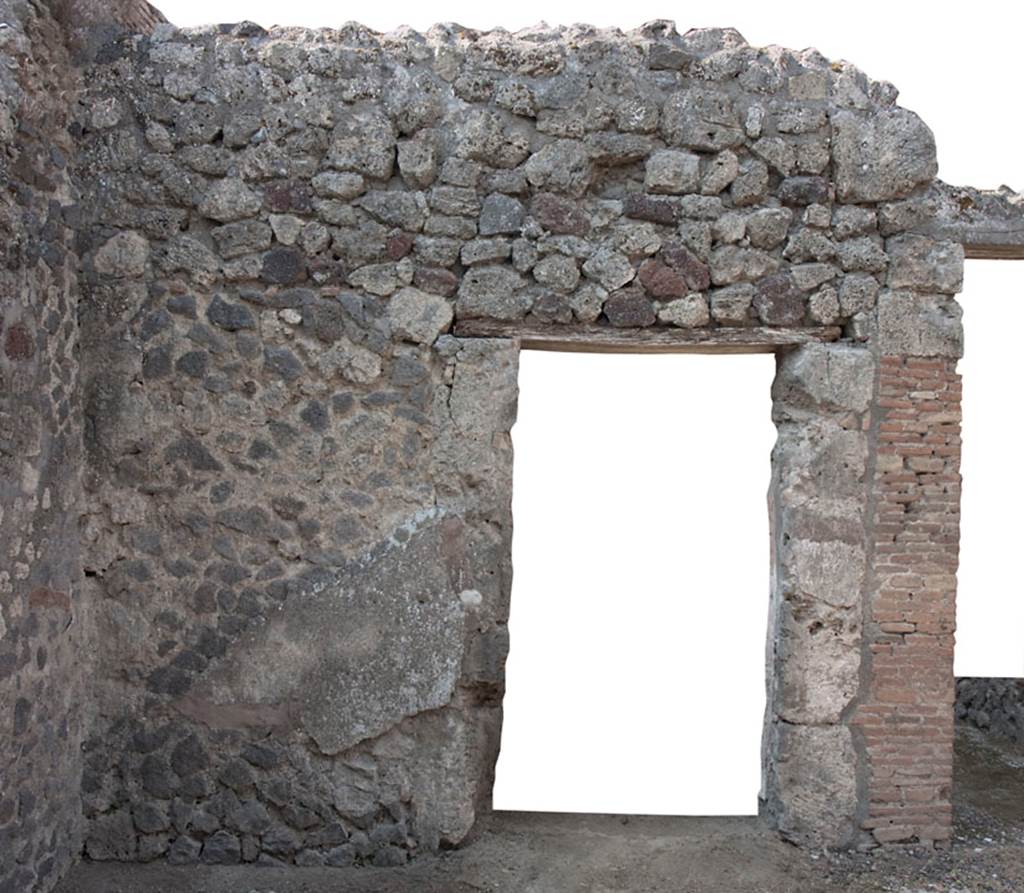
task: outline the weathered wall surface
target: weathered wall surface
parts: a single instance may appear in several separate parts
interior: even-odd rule
[[[77,173],[89,218],[81,232],[88,508],[83,541],[99,649],[98,719],[87,746],[84,788],[90,858],[393,864],[416,852],[463,841],[486,810],[498,739],[509,586],[510,428],[515,417],[515,341],[452,337],[452,327],[479,321],[566,331],[801,331],[838,344],[808,346],[781,357],[775,392],[774,552],[764,812],[789,838],[817,844],[942,837],[944,832],[947,688],[926,674],[946,672],[951,560],[927,550],[956,523],[952,362],[959,352],[960,244],[912,233],[936,172],[933,137],[917,117],[895,105],[895,89],[814,53],[751,48],[732,30],[689,32],[656,22],[628,34],[584,28],[481,34],[439,25],[427,34],[215,28],[114,40],[99,48],[78,115],[81,143]],[[919,755],[892,736],[926,729],[935,749],[920,785],[904,767]],[[884,551],[921,570],[913,581],[871,576],[870,561]],[[914,443],[880,437],[902,410],[915,413]],[[904,696],[886,684],[885,654],[893,656]],[[922,614],[920,593],[932,593],[933,614]],[[914,605],[888,601],[897,584]],[[905,514],[888,528],[890,502]]]
[[[79,795],[85,673],[82,661],[85,621],[77,517],[80,480],[82,419],[79,395],[77,262],[73,240],[75,197],[70,182],[69,102],[75,87],[60,26],[42,7],[21,3],[0,3],[0,181],[0,437],[0,891],[48,890],[80,850],[82,825]]]
[[[862,344],[829,344],[805,347],[780,356],[773,391],[773,416],[778,429],[769,499],[772,552],[771,597],[768,636],[768,698],[763,750],[763,811],[784,834],[796,841],[828,840],[839,846],[859,843],[861,829],[858,823],[859,779],[865,771],[847,715],[860,693],[862,674],[864,584],[867,571],[867,498],[869,475],[869,416],[875,400],[876,355]]]
[[[1024,742],[1024,680],[1017,678],[965,677],[956,679],[956,719],[1018,742]]]
[[[498,737],[509,579],[510,428],[515,414],[516,352],[507,341],[464,342],[445,335],[452,318],[444,298],[409,288],[392,299],[344,287],[341,264],[315,255],[341,234],[312,214],[311,163],[299,145],[278,144],[290,130],[256,136],[277,114],[255,69],[203,67],[201,58],[249,45],[209,35],[153,43],[142,57],[132,42],[108,47],[111,90],[83,105],[82,183],[97,183],[94,226],[85,237],[83,335],[86,357],[90,514],[85,535],[99,640],[113,644],[99,673],[99,722],[87,747],[84,792],[90,827],[84,850],[93,859],[169,859],[175,861],[399,864],[412,852],[462,842],[488,801]],[[350,234],[353,252],[409,253],[399,229],[371,226]],[[223,77],[248,85],[247,103],[205,103],[202,95]],[[205,176],[177,163],[174,143],[186,152],[215,153]],[[149,59],[159,60],[160,83],[200,76],[211,84],[152,89]],[[323,203],[326,214],[357,213],[334,198]],[[269,168],[243,181],[249,162]],[[245,136],[232,135],[229,106]],[[136,86],[121,80],[126,72],[144,77]]]
[[[640,342],[652,332],[834,341],[781,350],[773,398],[778,433],[770,498],[773,538],[763,814],[793,841],[837,845],[948,838],[952,705],[952,640],[958,518],[960,289],[964,253],[957,232],[1013,251],[1019,224],[1010,199],[978,196],[966,223],[935,179],[935,148],[928,128],[895,103],[895,89],[815,53],[751,48],[732,30],[677,33],[665,22],[626,33],[585,28],[480,34],[442,25],[428,32],[262,30],[253,25],[129,35],[160,17],[146,3],[52,5],[58,19],[20,4],[4,6],[0,155],[5,263],[0,271],[0,522],[0,853],[0,889],[47,888],[81,845],[91,859],[386,865],[466,840],[488,807],[499,736],[510,578],[511,429],[516,411],[517,331],[616,332]],[[64,40],[89,69],[80,101]],[[498,325],[501,338],[460,338],[460,325]]]

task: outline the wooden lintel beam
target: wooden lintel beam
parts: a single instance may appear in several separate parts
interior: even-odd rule
[[[965,257],[969,259],[1014,260],[1024,260],[1024,237],[1022,237],[1022,244],[1006,244],[964,243]]]
[[[504,338],[518,341],[522,349],[573,352],[655,354],[670,353],[721,354],[771,353],[785,348],[804,344],[837,341],[842,331],[837,327],[746,327],[703,329],[688,329],[661,327],[639,328],[619,328],[595,325],[550,325],[471,319],[457,322],[454,333],[459,337]]]

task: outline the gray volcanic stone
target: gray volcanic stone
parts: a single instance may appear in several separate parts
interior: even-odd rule
[[[390,177],[394,166],[396,151],[395,130],[389,118],[382,111],[374,110],[352,110],[343,112],[332,133],[327,159],[330,166],[343,171],[348,171],[383,180]]]
[[[256,325],[255,318],[249,308],[243,305],[226,301],[220,294],[214,296],[207,311],[207,317],[211,323],[228,331],[237,331],[243,329],[253,329]]]
[[[85,854],[94,861],[130,861],[134,858],[136,849],[136,835],[130,812],[126,809],[120,809],[92,820],[88,835],[85,841]]]
[[[271,826],[272,820],[265,806],[257,800],[249,800],[242,803],[231,815],[228,820],[230,827],[244,834],[261,834]]]
[[[260,278],[264,281],[272,284],[285,285],[291,285],[306,279],[306,270],[304,258],[301,252],[293,248],[279,247],[265,253],[262,258],[262,267],[260,271]]]
[[[740,246],[724,245],[713,250],[709,265],[711,281],[716,285],[727,285],[742,281],[755,281],[777,270],[781,264],[775,256],[759,250]]]
[[[822,259],[830,259],[833,246],[837,260],[844,271],[883,272],[889,264],[889,257],[885,252],[881,238],[877,236],[861,236],[844,241],[835,246],[819,235],[816,239],[820,248],[808,253],[820,255]]]
[[[209,188],[199,205],[200,214],[223,223],[227,223],[256,215],[262,207],[263,201],[261,196],[239,179],[235,178],[227,178],[216,182]]]
[[[288,348],[268,346],[264,352],[264,367],[286,381],[294,380],[302,374],[303,366],[296,356]]]
[[[739,160],[737,155],[729,149],[719,153],[707,163],[701,184],[701,193],[705,195],[717,195],[730,186],[739,174]]]
[[[701,159],[696,154],[677,150],[665,149],[653,153],[647,158],[644,184],[647,191],[654,193],[677,194],[692,193],[698,191],[700,182],[699,168]]]
[[[534,187],[557,193],[563,193],[573,196],[582,196],[590,182],[591,172],[590,156],[584,144],[574,140],[557,140],[547,144],[538,151],[531,155],[524,167],[527,179]]]
[[[461,318],[479,316],[503,320],[522,319],[532,302],[530,295],[524,290],[525,280],[512,269],[502,266],[482,266],[470,268],[464,275],[457,294],[456,311]]]
[[[388,190],[379,190],[366,193],[357,204],[379,221],[386,224],[399,227],[414,232],[422,228],[428,212],[425,199],[422,194]]]
[[[167,309],[170,313],[192,319],[196,319],[196,298],[192,295],[182,294],[184,295],[173,295],[168,298],[166,304]]]
[[[219,254],[225,258],[234,258],[248,253],[263,251],[270,247],[273,236],[271,227],[262,221],[247,220],[214,228],[211,233]]]
[[[862,273],[854,273],[844,277],[840,285],[838,294],[841,311],[845,316],[851,316],[855,314],[872,310],[875,306],[880,287],[876,278],[870,274]]]
[[[202,846],[200,842],[189,836],[183,835],[178,837],[171,843],[167,856],[168,864],[173,865],[183,865],[194,864],[198,861]]]
[[[816,263],[794,265],[790,269],[790,273],[797,288],[803,291],[811,291],[823,284],[835,278],[838,274],[838,270],[830,264]]]
[[[809,205],[817,203],[827,203],[830,198],[829,182],[823,177],[813,176],[795,176],[786,178],[779,186],[778,196],[783,205]]]
[[[958,678],[956,684],[956,715],[958,720],[964,720],[982,729],[1017,742],[1024,740],[1024,687],[1018,678]]]
[[[126,231],[118,234],[107,241],[97,250],[93,263],[97,272],[104,275],[121,278],[139,278],[145,273],[150,255],[150,243],[143,234],[133,231]]]
[[[219,830],[205,840],[199,860],[205,864],[219,865],[236,864],[241,861],[241,844],[238,837],[224,830]]]
[[[718,151],[740,145],[745,137],[730,93],[713,88],[692,87],[672,94],[666,100],[662,115],[661,129],[669,145],[682,146],[702,151]]]
[[[737,326],[750,325],[754,320],[752,314],[752,307],[755,295],[754,286],[748,283],[741,283],[718,289],[713,289],[709,294],[711,316],[716,322],[726,326]]]
[[[752,205],[764,198],[767,194],[769,183],[769,173],[767,165],[759,159],[748,159],[741,163],[739,173],[730,186],[730,193],[734,204],[738,207]]]
[[[582,270],[585,276],[596,281],[607,291],[612,291],[629,283],[636,276],[636,270],[628,257],[620,252],[604,248],[600,248],[583,263]]]
[[[599,317],[602,311],[604,303],[608,296],[608,291],[599,285],[588,283],[578,288],[568,299],[568,303],[575,318],[581,322],[588,323],[596,321]]]
[[[401,140],[397,146],[397,159],[399,170],[403,179],[413,188],[424,189],[433,183],[437,173],[437,155],[433,144],[427,139]]]
[[[845,202],[877,202],[901,198],[917,186],[933,179],[937,175],[936,146],[931,130],[913,112],[900,108],[874,110],[870,115],[852,111],[840,110],[833,115],[833,152],[836,168],[835,180],[838,199]]]
[[[389,299],[388,306],[388,314],[394,334],[402,339],[424,344],[433,344],[437,337],[451,325],[453,314],[452,305],[442,297],[411,287],[407,287],[400,290]]]
[[[658,319],[662,322],[685,328],[693,328],[707,325],[710,321],[709,305],[706,298],[700,294],[691,294],[669,302],[658,311]]]
[[[464,244],[460,254],[460,261],[466,266],[482,263],[495,263],[509,258],[512,253],[512,242],[506,238],[493,238],[491,239],[475,239]]]
[[[826,285],[810,296],[808,303],[808,309],[813,321],[823,324],[833,324],[840,321],[840,303],[837,289],[832,285]]]
[[[455,128],[456,152],[459,157],[482,162],[501,168],[514,168],[529,155],[529,141],[523,134],[506,127],[504,119],[493,111],[475,108],[464,117]],[[568,172],[563,168],[556,174],[553,169],[560,166],[558,158],[550,153],[535,164],[535,175],[543,179],[550,174],[557,179]]]
[[[522,225],[525,213],[524,207],[520,201],[512,197],[498,193],[492,193],[485,198],[481,207],[479,223],[479,234],[485,236],[499,234],[518,234]]]
[[[842,240],[874,231],[877,226],[877,212],[872,208],[853,205],[835,207],[831,223],[837,239]]]
[[[342,173],[329,171],[318,174],[312,178],[311,184],[318,195],[333,199],[349,200],[362,195],[366,189],[366,184],[364,179],[360,174],[349,172]]]
[[[796,164],[795,150],[792,143],[781,137],[765,137],[755,141],[751,150],[784,177],[788,177],[792,174]]]
[[[962,307],[949,295],[921,294],[909,291],[885,290],[878,297],[878,337],[880,346],[885,355],[961,357],[963,353]]]
[[[133,822],[137,830],[146,834],[152,834],[166,831],[170,826],[170,821],[166,810],[161,807],[151,803],[141,803],[133,806],[132,811]]]
[[[575,262],[570,258],[560,255],[549,255],[536,263],[532,270],[533,275],[537,282],[556,291],[566,293],[572,291],[578,283],[580,278],[579,270]]]
[[[263,835],[262,842],[264,851],[275,856],[286,857],[291,856],[298,852],[301,847],[300,839],[296,833],[283,825],[277,824]]]
[[[794,213],[788,208],[769,208],[755,211],[748,216],[746,222],[746,230],[752,246],[762,249],[771,249],[778,246],[785,240]]]
[[[964,250],[962,245],[948,241],[941,241],[913,234],[906,234],[889,239],[885,245],[889,256],[888,286],[895,289],[908,288],[926,292],[940,292],[954,294],[962,290],[963,280]]]
[[[171,767],[178,775],[184,777],[206,769],[209,764],[209,756],[199,739],[194,735],[189,735],[175,746],[171,755]]]

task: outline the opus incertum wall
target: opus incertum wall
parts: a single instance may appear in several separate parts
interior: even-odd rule
[[[762,818],[793,842],[842,847],[949,838],[954,683],[952,661],[959,494],[959,291],[964,255],[1020,257],[1024,226],[1016,195],[952,189],[937,181],[933,135],[915,115],[895,105],[896,89],[812,51],[750,48],[734,30],[677,31],[663,21],[627,33],[584,27],[479,33],[452,25],[380,35],[357,25],[319,31],[239,26],[177,31],[142,3],[1,6],[4,100],[0,107],[2,266],[0,481],[0,853],[0,889],[47,889],[71,859],[388,865],[469,840],[487,815],[499,740],[510,582],[512,441],[519,349],[775,351],[774,416],[778,428],[770,496],[772,553]]]

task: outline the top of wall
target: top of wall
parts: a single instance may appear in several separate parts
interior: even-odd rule
[[[734,29],[692,30],[681,36],[670,22],[657,21],[628,32],[584,26],[479,32],[448,24],[381,34],[354,23],[337,30],[265,29],[251,23],[182,30],[161,23],[149,38],[107,46],[90,78],[97,108],[123,110],[87,123],[89,176],[116,171],[127,185],[99,199],[95,218],[110,237],[126,229],[158,243],[142,276],[152,281],[191,275],[226,288],[225,298],[262,306],[307,308],[349,289],[382,301],[406,289],[396,306],[447,316],[433,296],[451,300],[456,326],[467,321],[697,330],[754,327],[830,328],[861,340],[870,337],[881,288],[947,295],[958,291],[961,252],[921,238],[899,241],[911,217],[903,203],[916,200],[934,183],[937,167],[933,134],[916,115],[896,105],[896,88],[813,51],[750,47]],[[197,242],[212,250],[197,270],[177,261]],[[141,192],[129,183],[137,175],[152,184]]]
[[[51,4],[56,20],[68,28],[77,29],[101,26],[117,25],[127,30],[140,33],[150,33],[156,25],[167,21],[163,14],[145,0],[52,0]]]

